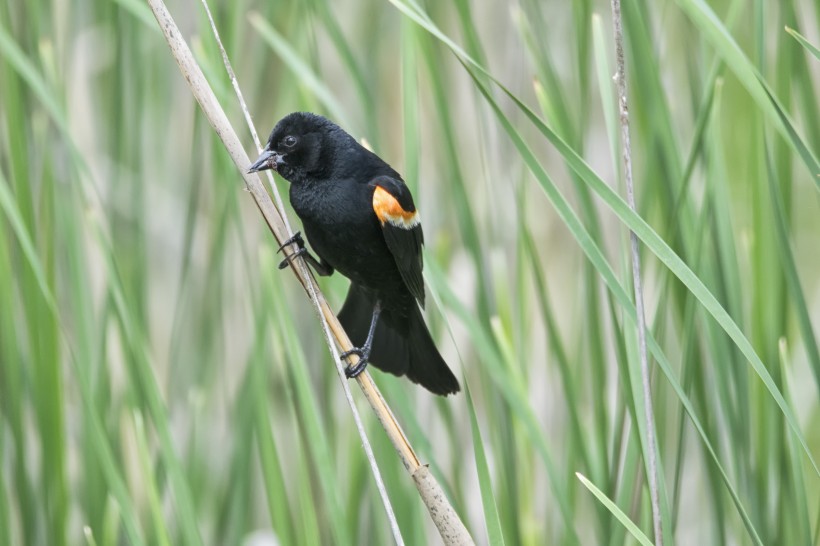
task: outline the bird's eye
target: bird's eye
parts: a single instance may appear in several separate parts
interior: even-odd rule
[[[297,142],[297,138],[293,136],[286,136],[283,140],[283,142],[284,146],[289,147],[294,147]]]

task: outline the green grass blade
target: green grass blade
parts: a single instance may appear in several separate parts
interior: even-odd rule
[[[133,380],[139,385],[145,407],[158,434],[161,454],[166,465],[181,531],[185,542],[192,545],[201,544],[202,540],[198,524],[191,489],[171,434],[167,408],[162,398],[151,363],[145,341],[137,326],[137,320],[126,298],[124,289],[114,261],[114,255],[105,236],[97,226],[96,235],[98,244],[104,249],[108,272],[110,294],[131,358],[129,365]]]
[[[112,0],[130,13],[147,28],[151,31],[159,34],[160,30],[157,25],[153,14],[147,4],[138,0]]]
[[[352,43],[346,39],[338,21],[331,12],[331,3],[327,0],[313,0],[312,7],[318,12],[318,16],[326,29],[329,36],[342,60],[343,64],[354,83],[367,123],[367,133],[369,138],[374,139],[378,137],[378,126],[376,121],[377,111],[373,106],[375,102],[366,76],[353,52]]]
[[[820,188],[820,164],[814,154],[806,145],[795,129],[793,123],[764,79],[743,52],[711,8],[702,0],[677,0],[684,12],[691,18],[694,25],[704,33],[726,65],[735,75],[750,94],[761,111],[800,157],[801,157],[818,189]]]
[[[419,108],[418,53],[416,45],[418,40],[416,35],[417,27],[403,18],[401,28],[401,81],[403,128],[404,160],[403,176],[412,189],[417,188],[420,170],[420,145]]]
[[[500,349],[495,336],[475,315],[465,308],[455,295],[446,281],[443,273],[435,262],[429,260],[425,270],[425,277],[430,291],[455,313],[470,332],[472,341],[481,355],[484,368],[514,412],[522,421],[533,445],[543,462],[549,476],[554,498],[567,524],[570,542],[575,544],[580,542],[572,524],[572,509],[568,503],[565,483],[558,474],[551,452],[550,443],[540,426],[534,410],[528,401],[522,377],[516,371],[520,363],[508,361],[508,356]]]
[[[493,491],[488,464],[472,398],[468,385],[465,383],[464,389],[467,405],[469,410],[475,459],[484,512],[484,519],[488,535],[488,541],[491,546],[496,546],[505,544],[498,512]]]
[[[275,310],[275,324],[290,360],[288,371],[292,376],[295,400],[302,422],[302,434],[311,453],[312,461],[319,476],[319,483],[327,505],[327,513],[336,541],[341,544],[350,543],[353,537],[348,522],[347,508],[342,502],[339,492],[334,460],[327,433],[320,414],[318,402],[307,371],[309,365],[303,351],[298,344],[298,336],[295,331],[293,323],[288,316],[289,309],[285,303],[280,283],[268,283],[268,301],[271,308]],[[270,254],[265,253],[262,260],[264,270],[275,271],[275,262]]]
[[[63,132],[68,132],[68,124],[61,106],[55,98],[56,94],[50,90],[48,84],[32,63],[26,56],[24,52],[8,33],[4,27],[0,25],[0,52],[27,83],[49,113],[54,121]]]
[[[780,254],[780,263],[784,271],[786,282],[797,316],[797,320],[810,365],[814,375],[817,388],[820,394],[820,353],[814,333],[810,312],[807,305],[807,300],[803,290],[789,239],[789,232],[785,216],[785,208],[782,196],[777,187],[777,179],[772,169],[771,161],[767,153],[767,176],[772,208],[774,212],[776,232],[778,239],[777,247]]]
[[[808,544],[813,544],[809,512],[810,504],[807,497],[807,486],[799,451],[794,440],[793,434],[788,434],[786,439],[789,462],[789,477],[795,494],[791,501],[795,504],[789,508],[794,519],[794,523],[789,530],[794,533],[793,543]],[[788,382],[789,373],[788,366],[791,360],[788,353],[786,341],[781,339],[779,350],[780,359],[779,363],[784,379],[784,392],[788,400],[793,404],[793,388]]]
[[[170,546],[172,543],[165,522],[162,511],[162,505],[157,487],[152,475],[152,462],[145,430],[143,418],[139,412],[133,413],[133,423],[136,441],[137,452],[141,473],[147,477],[147,487],[148,503],[154,526],[154,532],[153,539],[158,545],[165,546]]]
[[[304,84],[317,98],[339,124],[349,128],[355,127],[347,115],[346,111],[339,102],[329,87],[320,79],[309,65],[281,34],[257,12],[251,12],[248,17],[251,25],[294,74],[300,82]]]
[[[268,340],[268,330],[270,326],[268,309],[260,304],[255,315],[255,335],[253,357],[249,363],[251,376],[253,404],[253,416],[257,450],[263,478],[262,485],[266,497],[271,526],[283,544],[297,544],[289,502],[282,502],[288,499],[285,478],[283,474],[280,451],[273,433],[273,425],[270,418],[269,409],[270,402],[266,387],[270,385],[268,352],[264,350]]]
[[[0,539],[6,544],[12,544],[10,508],[8,485],[6,484],[5,473],[0,473]],[[6,454],[5,440],[0,437],[0,464],[5,464]]]
[[[121,508],[126,530],[132,543],[137,545],[145,543],[135,516],[136,512],[132,505],[124,483],[116,466],[99,417],[93,404],[89,382],[85,374],[85,367],[72,359],[79,381],[86,411],[93,426],[91,437],[102,464],[102,469]],[[59,318],[59,313],[54,296],[50,289],[30,236],[24,225],[20,214],[8,189],[8,186],[0,170],[0,206],[15,233],[42,292],[42,296],[56,317]]]
[[[654,546],[651,541],[629,518],[621,509],[598,488],[580,473],[576,473],[576,476],[581,482],[623,525],[632,536],[643,546]]]
[[[618,160],[619,156],[619,131],[617,122],[618,118],[616,101],[611,84],[613,70],[609,64],[606,52],[607,48],[603,32],[601,17],[594,13],[592,21],[593,48],[595,61],[595,65],[604,116],[606,125],[612,165],[613,170],[618,173],[619,179],[621,178]]]
[[[794,29],[787,27],[784,29],[788,33],[794,38],[808,51],[820,62],[820,49],[819,49],[808,41],[807,39]]]

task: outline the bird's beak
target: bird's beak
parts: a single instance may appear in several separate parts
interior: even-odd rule
[[[248,169],[248,174],[259,172],[271,169],[276,170],[278,165],[283,162],[281,154],[268,150],[264,150],[255,162]]]

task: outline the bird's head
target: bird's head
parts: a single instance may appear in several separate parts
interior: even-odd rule
[[[340,128],[322,116],[310,113],[296,112],[286,116],[277,123],[270,135],[264,150],[247,171],[251,173],[272,169],[276,171],[284,178],[292,183],[300,183],[310,178],[319,177],[333,165],[339,143],[340,135],[348,136]]]

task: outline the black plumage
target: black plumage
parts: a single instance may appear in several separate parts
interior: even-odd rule
[[[352,281],[339,318],[362,360],[357,369],[349,369],[349,377],[358,374],[368,362],[385,371],[408,378],[437,394],[444,395],[460,391],[458,382],[436,348],[418,307],[424,305],[421,249],[425,239],[411,193],[399,174],[376,155],[363,147],[345,131],[324,117],[309,113],[293,113],[282,119],[273,129],[264,151],[251,167],[250,172],[273,169],[291,183],[289,195],[293,208],[302,221],[304,233],[318,260],[306,253],[308,261],[320,275],[330,275],[335,269]]]

